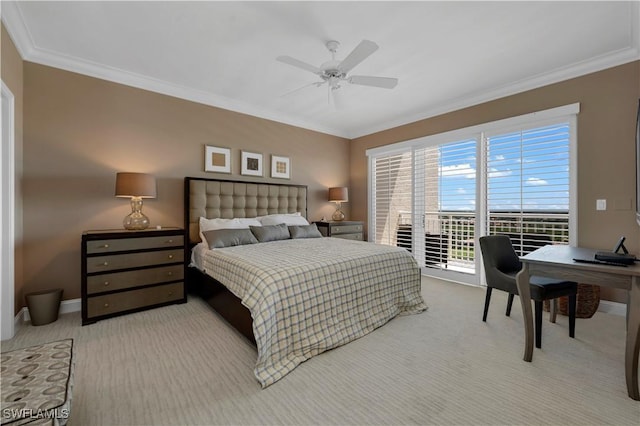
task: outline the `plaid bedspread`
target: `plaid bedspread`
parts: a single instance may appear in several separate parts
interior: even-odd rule
[[[264,389],[290,372],[300,363],[322,352],[350,342],[369,333],[401,313],[418,313],[428,309],[421,296],[420,269],[411,255],[405,249],[369,243],[332,238],[311,238],[286,240],[209,250],[204,257],[205,272],[222,283],[239,298],[253,316],[253,331],[259,353],[254,373]]]

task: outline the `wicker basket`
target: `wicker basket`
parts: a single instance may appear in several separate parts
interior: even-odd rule
[[[585,284],[578,284],[576,308],[576,318],[589,318],[593,316],[598,309],[600,298],[600,286]],[[568,315],[568,296],[559,297],[558,306],[558,313],[564,315]],[[544,302],[544,310],[549,312],[549,302],[548,300]]]

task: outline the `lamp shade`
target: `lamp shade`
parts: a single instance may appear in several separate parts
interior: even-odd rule
[[[328,200],[331,202],[348,202],[348,188],[346,187],[332,187],[334,188],[329,188],[329,193]]]
[[[119,172],[121,173],[117,173],[116,180],[115,197],[131,197],[152,198],[156,198],[156,181],[154,176],[142,173]]]

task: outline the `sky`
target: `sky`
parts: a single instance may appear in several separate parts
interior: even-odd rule
[[[491,211],[499,210],[518,211],[567,211],[569,204],[569,127],[567,123],[533,129],[525,132],[505,133],[487,137],[487,182],[488,204]],[[440,210],[469,211],[475,210],[476,198],[476,150],[477,144],[475,140],[471,139],[440,146],[439,171],[439,183],[430,187],[440,189]]]

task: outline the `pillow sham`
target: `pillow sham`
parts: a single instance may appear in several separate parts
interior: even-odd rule
[[[204,232],[204,238],[210,249],[227,247],[250,244],[254,244],[258,242],[251,230],[246,228],[241,229],[219,229],[209,230]]]
[[[260,221],[263,226],[268,225],[284,224],[288,226],[291,225],[309,225],[309,222],[305,218],[300,215],[294,214],[295,215],[287,214],[273,214],[261,218]]]
[[[300,225],[288,226],[289,232],[292,239],[303,238],[318,238],[323,236],[318,229],[316,223],[308,225]]]
[[[222,219],[223,218],[208,219],[200,216],[199,221],[199,228],[200,230],[199,235],[202,241],[205,241],[204,232],[206,231],[220,229],[241,229],[243,228],[248,229],[250,225],[257,226],[261,226],[261,223],[255,218],[244,218]]]
[[[286,239],[290,238],[289,230],[286,224],[278,224],[276,225],[265,225],[257,227],[255,226],[250,226],[250,229],[259,242],[266,242]]]

